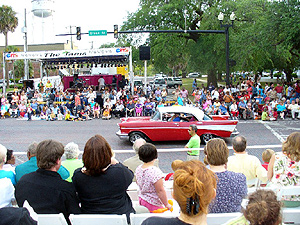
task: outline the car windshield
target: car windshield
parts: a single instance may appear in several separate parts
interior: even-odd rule
[[[204,113],[203,121],[204,120],[212,120],[212,118],[208,115]]]
[[[161,112],[157,111],[152,115],[151,119],[157,121],[161,120],[160,119],[160,113]]]
[[[165,84],[165,82],[162,78],[161,80],[155,80],[155,84]]]
[[[135,81],[135,85],[142,85],[143,84],[142,81]]]

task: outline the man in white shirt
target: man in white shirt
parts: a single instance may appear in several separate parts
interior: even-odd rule
[[[256,156],[250,155],[246,152],[247,141],[245,137],[241,136],[236,136],[233,140],[233,144],[234,156],[230,156],[228,159],[227,168],[230,171],[241,173],[242,173],[246,176],[247,180],[248,181],[257,178],[263,182],[267,182],[267,171],[262,165],[260,161]]]
[[[298,115],[297,119],[300,119],[300,106],[294,102],[296,101],[294,100],[292,100],[292,105],[291,103],[288,107],[289,111],[290,109],[291,111],[293,121],[295,118],[295,114],[297,111]]]
[[[213,100],[219,100],[219,93],[216,87],[211,93],[212,99]]]
[[[98,79],[99,87],[99,91],[103,88],[105,87],[105,81],[103,77],[102,76]]]

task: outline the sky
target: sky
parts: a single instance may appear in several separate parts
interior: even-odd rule
[[[35,16],[32,12],[32,0],[1,0],[0,5],[9,5],[17,14],[19,20],[19,24],[14,33],[8,32],[8,45],[24,45],[24,40],[22,30],[24,23],[25,8],[26,8],[26,12],[28,44],[64,43],[68,40],[70,41],[70,36],[59,37],[54,35],[70,33],[70,25],[73,33],[76,33],[76,26],[81,26],[81,32],[86,33],[90,30],[102,30],[113,31],[113,27],[116,23],[120,28],[129,13],[134,12],[138,9],[139,4],[139,0],[86,0],[82,1],[76,0],[54,0],[53,9],[53,16],[48,17],[43,19]],[[76,40],[76,35],[73,36],[74,45],[78,46],[81,49],[99,48],[101,44],[116,42],[112,34],[108,34],[107,36],[98,36],[94,37],[83,34],[80,41]],[[5,46],[4,35],[0,33],[0,46]]]

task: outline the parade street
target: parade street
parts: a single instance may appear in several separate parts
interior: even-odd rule
[[[19,164],[27,160],[25,153],[29,144],[34,141],[39,142],[46,139],[53,139],[61,142],[65,145],[70,142],[74,142],[78,144],[81,151],[83,151],[86,142],[92,135],[99,134],[104,136],[111,146],[113,150],[132,150],[132,147],[129,141],[121,140],[114,134],[119,130],[117,125],[119,119],[104,120],[98,119],[87,121],[70,122],[64,121],[31,121],[11,119],[5,119],[1,121],[1,129],[0,143],[10,149],[14,150],[17,159],[15,163]],[[267,148],[271,148],[275,151],[281,151],[281,144],[289,134],[295,131],[300,131],[300,125],[299,120],[284,120],[269,122],[248,120],[246,121],[239,121],[237,128],[241,135],[245,136],[248,141],[248,152],[257,156],[260,160],[262,151]],[[174,150],[185,146],[186,142],[181,141],[179,142],[155,142],[156,147],[165,151],[167,149],[173,149],[168,152],[160,152],[159,155],[160,166],[164,172],[171,172],[171,162],[176,159],[186,160],[186,152],[174,152]],[[122,151],[117,151],[116,158],[121,162],[134,154],[132,153],[122,153]],[[226,142],[230,150],[230,154],[234,153],[231,149],[232,143],[231,139],[227,137]],[[203,151],[199,159],[203,160]]]

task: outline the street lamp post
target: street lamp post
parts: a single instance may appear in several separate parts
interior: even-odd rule
[[[224,16],[224,15],[221,11],[220,14],[219,13],[218,18],[220,22],[220,26],[225,28],[226,44],[226,85],[230,85],[230,62],[229,45],[229,28],[232,27],[233,27],[234,21],[236,17],[233,11],[230,16],[231,24],[223,24]]]

